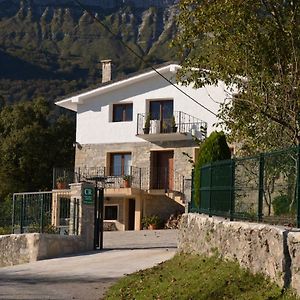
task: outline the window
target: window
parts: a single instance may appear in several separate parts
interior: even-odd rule
[[[162,120],[171,119],[173,115],[173,100],[163,100],[161,101],[150,101],[150,111],[151,119],[154,120]]]
[[[113,107],[113,122],[119,122],[128,121],[132,121],[133,117],[133,105],[132,103],[129,103],[125,104],[114,104]]]
[[[118,206],[116,205],[107,205],[106,207],[105,205],[104,212],[104,219],[107,220],[117,220],[118,218]]]
[[[113,176],[117,176],[130,175],[131,159],[131,153],[113,153],[112,155],[111,153],[110,170],[110,174]]]

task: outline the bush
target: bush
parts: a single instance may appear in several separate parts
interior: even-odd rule
[[[7,226],[3,227],[0,227],[0,235],[5,235],[13,233],[11,231],[11,227]]]
[[[150,226],[148,225],[155,225],[157,229],[158,228],[161,228],[163,224],[162,220],[156,215],[151,215],[153,216],[147,216],[143,217],[142,221],[142,225],[144,229],[146,229]]]
[[[283,194],[279,196],[276,196],[272,202],[274,213],[276,216],[281,215],[287,214],[291,212],[295,209],[295,205],[294,204],[291,208],[291,200],[289,196],[284,194]]]
[[[200,203],[200,179],[201,167],[206,164],[217,161],[229,159],[231,158],[231,153],[226,141],[226,138],[223,132],[219,132],[214,131],[210,135],[200,146],[198,158],[195,165],[194,174],[194,202],[197,207]]]

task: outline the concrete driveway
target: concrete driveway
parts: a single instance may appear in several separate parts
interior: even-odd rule
[[[156,231],[122,232],[106,232],[104,235],[104,246],[105,250],[86,253],[81,255],[52,259],[21,265],[10,267],[0,268],[0,299],[87,299],[85,300],[101,299],[107,288],[121,277],[127,274],[132,273],[138,270],[148,268],[173,257],[176,251],[177,237],[177,232],[172,230],[158,230]]]

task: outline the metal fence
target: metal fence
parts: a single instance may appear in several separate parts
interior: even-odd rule
[[[74,199],[71,202],[70,192],[62,190],[61,191],[22,193],[14,193],[13,198],[12,229],[12,233],[29,233],[33,232],[59,234],[65,235],[72,234],[78,234],[79,220],[79,204],[78,200]]]
[[[226,217],[232,220],[237,219],[244,219],[254,221],[286,225],[296,227],[300,227],[300,202],[299,204],[300,190],[299,180],[300,172],[300,148],[297,147],[268,153],[263,153],[258,156],[248,157],[216,162],[206,165],[201,168],[200,179],[200,188],[199,199],[195,199],[195,186],[192,187],[192,201],[190,202],[189,211],[193,212],[197,212]]]

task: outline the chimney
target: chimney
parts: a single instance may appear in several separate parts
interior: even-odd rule
[[[102,83],[108,82],[111,81],[111,60],[109,59],[105,60],[101,60],[102,66]]]

